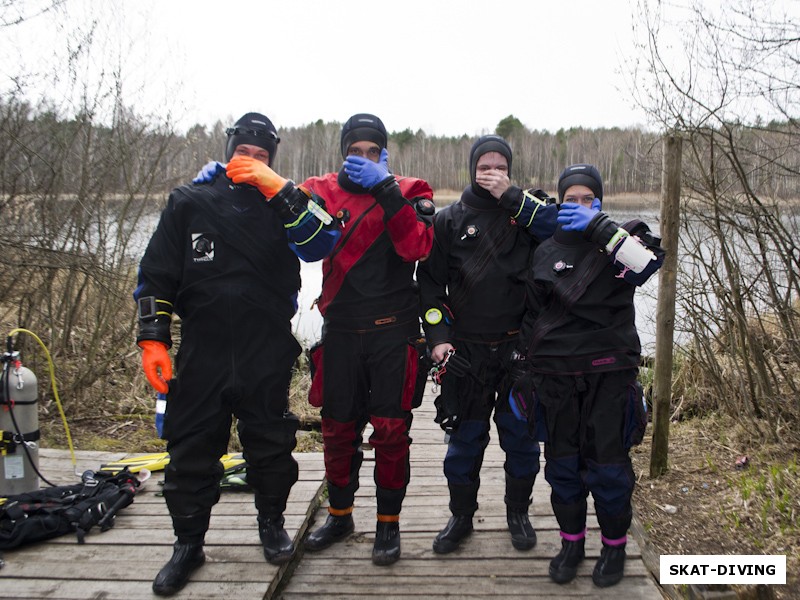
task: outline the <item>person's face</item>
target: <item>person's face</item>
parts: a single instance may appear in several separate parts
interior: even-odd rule
[[[476,165],[476,174],[480,174],[492,170],[496,170],[508,175],[508,162],[505,156],[497,152],[488,152],[480,157]]]
[[[266,149],[256,146],[248,144],[238,144],[233,153],[233,156],[248,156],[269,165],[269,153]]]
[[[381,149],[379,145],[368,141],[360,141],[352,143],[347,151],[348,156],[357,156],[364,157],[376,163],[380,160]]]
[[[595,196],[591,189],[586,186],[580,185],[575,185],[568,187],[564,194],[563,202],[577,203],[590,209]]]

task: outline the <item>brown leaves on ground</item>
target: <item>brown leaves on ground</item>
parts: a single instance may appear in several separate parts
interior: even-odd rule
[[[633,450],[632,456],[638,480],[634,495],[634,504],[640,520],[651,542],[660,554],[747,554],[787,556],[787,586],[772,586],[776,599],[800,599],[800,470],[798,466],[798,447],[787,444],[767,444],[757,440],[739,424],[728,419],[707,417],[672,423],[670,427],[668,472],[655,480],[649,477],[651,433],[649,429],[643,444]],[[748,464],[743,467],[736,464],[744,455]]]

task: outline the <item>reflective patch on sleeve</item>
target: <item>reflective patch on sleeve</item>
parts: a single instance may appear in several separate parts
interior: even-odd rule
[[[428,324],[435,325],[441,322],[443,316],[441,311],[436,308],[431,308],[426,311],[425,316],[425,320]]]
[[[416,203],[416,210],[420,215],[429,216],[433,215],[435,212],[435,207],[434,203],[430,200],[425,198],[420,198]]]

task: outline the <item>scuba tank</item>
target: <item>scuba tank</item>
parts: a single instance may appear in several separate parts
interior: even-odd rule
[[[38,394],[37,379],[33,372],[21,364],[18,352],[6,352],[2,358],[2,372],[0,382],[0,498],[39,490],[38,467],[38,442],[40,435],[39,430],[37,400]]]

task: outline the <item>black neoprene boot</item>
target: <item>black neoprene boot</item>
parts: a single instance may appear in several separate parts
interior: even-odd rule
[[[585,557],[585,537],[574,541],[562,539],[562,547],[558,555],[551,560],[549,568],[549,575],[553,581],[560,584],[567,583],[576,577],[577,573],[577,569],[579,565]]]
[[[311,551],[316,551],[324,549],[333,544],[342,540],[354,531],[354,522],[351,514],[336,516],[329,514],[324,524],[309,535],[305,542],[305,549]]]
[[[202,542],[196,543],[183,543],[175,541],[172,557],[159,572],[153,581],[152,590],[156,595],[169,596],[174,594],[184,587],[189,580],[191,574],[205,562],[205,556]]]
[[[390,521],[378,520],[376,528],[376,535],[372,555],[372,561],[375,565],[386,566],[394,563],[400,558],[401,552],[399,525],[399,521]]]
[[[531,501],[532,492],[535,480],[535,476],[527,479],[515,478],[505,473],[505,502],[507,510],[507,521],[513,547],[518,550],[528,550],[534,547],[537,541],[536,534],[530,522],[528,511]]]
[[[452,552],[458,548],[463,540],[473,532],[473,522],[471,516],[459,515],[453,515],[449,520],[445,528],[439,532],[433,543],[433,550],[439,554],[444,554]]]
[[[273,564],[278,565],[283,564],[291,560],[295,550],[293,542],[285,530],[284,525],[285,520],[282,516],[274,517],[269,517],[258,515],[259,535],[263,548],[264,555],[267,561]]]
[[[601,555],[594,568],[592,575],[593,582],[599,587],[608,587],[616,584],[623,578],[626,557],[625,544],[614,546],[603,544]]]
[[[513,547],[518,550],[528,550],[533,548],[537,542],[537,536],[531,524],[527,511],[517,511],[507,508],[507,521]]]

